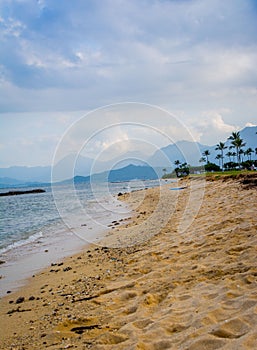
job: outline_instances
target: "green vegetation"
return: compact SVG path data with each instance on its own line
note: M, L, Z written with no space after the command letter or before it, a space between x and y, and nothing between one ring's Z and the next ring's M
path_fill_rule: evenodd
M242 173L249 171L256 170L257 166L257 157L254 161L252 158L253 154L257 155L257 146L254 150L249 147L245 150L246 143L241 137L239 132L232 132L231 136L227 139L230 141L230 146L229 146L222 142L217 143L215 150L219 151L215 158L219 163L218 165L214 163L209 162L210 150L205 150L202 154L202 156L199 161L201 163L205 163L204 167L193 167L186 163L182 163L179 159L174 161L175 168L172 173L167 173L165 167L163 170L164 172L163 179L188 176L190 174L199 174L203 173L207 175L215 173L216 176L225 175L236 176ZM228 147L229 151L224 155L224 152ZM224 163L224 158L226 161L226 156L228 161Z
M230 171L222 172L224 171L219 171L215 172L215 175L221 175L219 176L226 175L233 176L237 176L241 174L244 174L251 173L251 171L245 170L228 170ZM213 172L206 172L205 175L208 176L213 175Z
M224 144L226 143L220 142L218 143L215 149L215 150L219 150L221 153L217 155L218 159L221 159L221 168L223 171L224 167L223 165L224 155L224 150L228 147Z
M242 149L245 145L245 144L241 138L239 132L232 132L232 135L227 139L230 140L231 140L231 146L235 148L236 149L237 161L237 162L240 167L241 159L241 154L243 153L239 151L243 151Z
M207 165L209 162L208 156L210 155L210 151L209 150L205 150L203 153L203 156L200 161L203 160L204 161L205 159Z
M180 163L179 159L174 162L175 166L176 164L177 166L174 171L175 171L177 177L183 177L188 176L190 171L189 170L189 165L186 163Z
M216 172L221 170L221 168L217 165L214 163L207 163L205 166L205 171L207 172L211 172L215 171Z

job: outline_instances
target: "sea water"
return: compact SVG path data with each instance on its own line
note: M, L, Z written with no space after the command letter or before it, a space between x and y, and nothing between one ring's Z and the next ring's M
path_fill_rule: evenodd
M55 261L78 251L87 244L99 241L112 221L131 216L130 209L117 200L116 196L118 192L122 193L161 185L159 180L153 181L135 181L116 183L89 183L49 186L42 187L46 192L0 197L0 260L6 262L0 265L0 295L4 295L7 289L19 286L20 281ZM7 192L12 189L1 189L1 192ZM32 190L23 186L22 190Z

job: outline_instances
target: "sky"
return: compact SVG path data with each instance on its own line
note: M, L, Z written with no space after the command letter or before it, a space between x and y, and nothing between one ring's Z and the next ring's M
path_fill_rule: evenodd
M231 132L257 123L257 0L72 0L0 0L0 168L15 165L50 165L62 139L66 141L65 152L74 151L79 152L82 144L77 142L82 132L85 142L90 138L90 149L84 149L84 154L93 157L113 145L120 149L123 141L125 150L133 150L130 140L139 139L143 146L142 150L146 152L151 134L157 148L179 139L188 139L211 145L226 139ZM105 127L109 128L109 133L98 132ZM84 123L77 122L83 118Z

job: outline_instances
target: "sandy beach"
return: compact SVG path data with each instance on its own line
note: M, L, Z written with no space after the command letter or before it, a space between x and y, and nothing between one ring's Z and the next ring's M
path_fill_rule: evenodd
M257 177L254 173L252 178L240 177L236 179L226 178L196 178L179 181L180 190L170 189L174 186L170 184L155 188L134 192L118 197L132 207L134 215L131 219L114 222L107 235L100 245L92 245L84 251L62 261L53 261L52 266L29 279L27 285L16 292L12 292L0 300L0 349L140 349L144 350L181 349L195 350L208 349L257 349L257 218L256 214L257 196L256 187Z

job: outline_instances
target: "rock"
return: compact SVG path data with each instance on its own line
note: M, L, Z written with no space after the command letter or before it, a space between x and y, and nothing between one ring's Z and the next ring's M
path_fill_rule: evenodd
M26 300L25 299L24 297L20 297L16 300L16 304L22 303Z
M45 190L41 189L33 189L35 190L19 191L12 191L1 193L0 192L0 196L11 196L16 195L29 194L42 193L46 192Z
M29 299L30 301L35 300L35 297L34 296L30 296Z
M69 266L65 268L63 268L64 273L65 272L73 269Z

